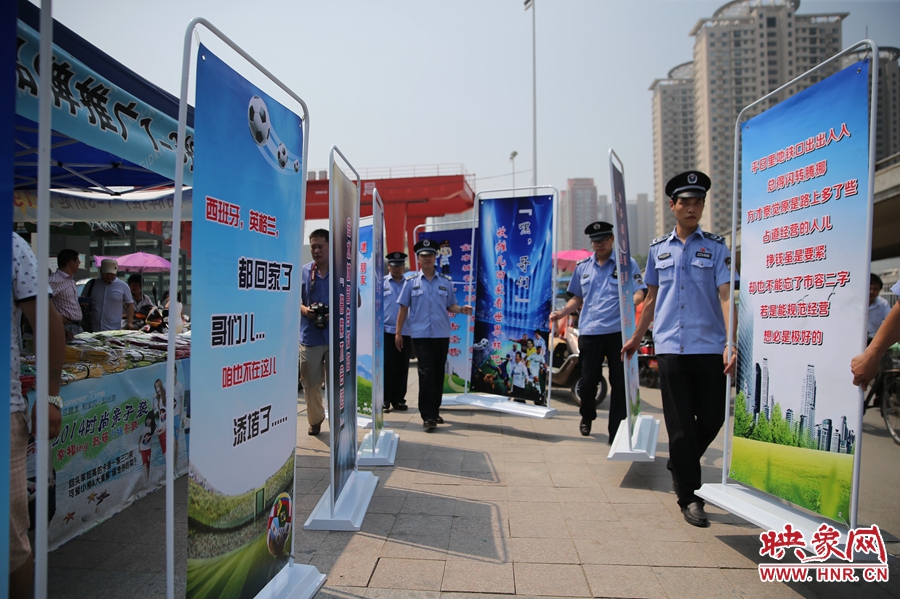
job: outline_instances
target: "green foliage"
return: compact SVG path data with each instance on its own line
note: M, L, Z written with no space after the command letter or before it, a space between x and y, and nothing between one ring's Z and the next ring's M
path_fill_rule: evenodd
M737 394L735 399L734 434L736 437L749 438L752 432L753 426L753 415L747 412L746 400L743 390Z
M372 415L372 383L363 377L357 376L357 408L359 414L368 415Z
M765 416L765 412L761 412L758 417L756 425L755 425L749 439L769 443L773 442L772 428L771 424Z
M849 513L850 494L853 468L853 456L809 449L755 441L736 437L734 441L730 474L732 478L834 520L844 521Z
M647 255L637 254L632 253L632 256L638 264L642 271L645 269L647 261Z
M796 441L795 436L792 432L787 422L782 415L780 404L776 403L774 406L774 411L771 422L772 434L772 441L777 444L791 446L796 446Z

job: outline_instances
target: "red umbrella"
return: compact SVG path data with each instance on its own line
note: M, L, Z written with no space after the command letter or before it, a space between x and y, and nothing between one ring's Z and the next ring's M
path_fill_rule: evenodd
M136 253L119 256L94 256L95 264L99 268L103 259L109 259L116 260L118 264L118 270L124 272L152 273L169 272L171 265L169 261L161 257L143 252L136 252Z
M587 250L567 250L565 251L557 252L554 256L556 263L556 268L565 271L573 271L577 262L592 255L592 252Z

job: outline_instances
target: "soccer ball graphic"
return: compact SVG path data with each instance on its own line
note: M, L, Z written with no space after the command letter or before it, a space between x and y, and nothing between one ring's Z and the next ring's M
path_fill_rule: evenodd
M268 518L267 525L266 541L268 550L273 556L277 556L283 553L285 548L286 542L291 532L292 524L292 504L290 495L287 493L281 493L276 499L272 507Z
M277 149L276 156L279 165L282 169L286 167L288 159L288 152L284 144L280 143Z
M255 143L260 146L264 146L267 142L270 136L271 126L268 110L263 100L258 96L253 96L250 101L248 108L248 124L251 135Z
M295 173L298 173L300 168L300 164L298 159L295 159L293 163L293 166Z

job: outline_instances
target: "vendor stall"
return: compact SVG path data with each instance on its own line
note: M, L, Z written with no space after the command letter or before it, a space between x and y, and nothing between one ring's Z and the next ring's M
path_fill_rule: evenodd
M164 474L166 434L175 429L176 476L186 472L190 427L190 334L178 336L176 354L176 383L171 391L165 385L166 336L124 331L108 331L103 333L78 335L67 347L63 378L66 383L59 392L64 402L61 434L51 443L51 516L49 524L49 548L53 549L109 518L141 497L164 486ZM31 379L33 356L26 354L23 358L23 384L27 387ZM29 478L32 493L35 479L33 460L30 460Z

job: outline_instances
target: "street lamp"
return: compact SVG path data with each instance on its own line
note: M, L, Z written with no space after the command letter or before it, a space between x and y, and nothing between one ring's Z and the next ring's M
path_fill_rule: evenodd
M533 63L533 163L532 176L533 185L537 185L537 140L536 117L536 15L535 0L524 0L524 7L526 11L530 8L532 11L532 21Z
M510 155L510 161L512 164L512 188L515 188L515 158L517 157L518 153L517 151L513 151Z

